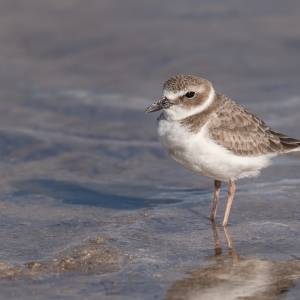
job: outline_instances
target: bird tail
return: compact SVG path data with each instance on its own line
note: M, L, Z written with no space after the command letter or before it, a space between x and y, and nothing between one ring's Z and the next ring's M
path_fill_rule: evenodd
M282 146L282 152L289 152L296 151L300 151L300 140L292 138L283 134L272 131L272 134L276 135L280 140L280 142Z

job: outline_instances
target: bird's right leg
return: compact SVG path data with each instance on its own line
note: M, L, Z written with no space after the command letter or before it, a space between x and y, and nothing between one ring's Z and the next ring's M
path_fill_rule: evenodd
M215 190L213 202L212 212L211 217L211 221L215 221L216 219L216 215L218 200L220 192L221 186L222 181L216 180L214 182Z

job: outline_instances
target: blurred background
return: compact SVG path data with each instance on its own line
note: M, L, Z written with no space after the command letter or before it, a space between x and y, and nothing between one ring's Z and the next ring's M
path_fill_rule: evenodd
M300 2L293 0L226 0L146 1L132 0L123 1L109 0L0 0L0 236L2 243L0 260L6 264L51 259L61 251L79 245L89 237L105 233L106 237L114 236L115 246L132 253L137 249L148 250L146 240L130 240L142 228L148 228L153 253L158 253L166 284L156 283L162 296L174 278L167 276L171 262L182 261L181 271L202 260L207 247L214 248L210 242L194 241L194 232L202 225L202 236L211 241L211 233L206 233L211 204L213 181L187 172L169 159L157 140L155 125L156 114L144 115L144 111L151 103L160 99L163 84L169 77L179 74L191 74L210 80L217 91L244 105L277 131L299 138L300 111ZM237 200L234 204L231 220L239 241L244 240L242 253L264 253L264 248L246 248L256 219L288 221L299 217L299 157L295 155L281 157L257 179L243 180L237 186ZM142 209L149 211L165 225L157 228L151 223L145 226L138 225L141 216L132 219L129 228L124 220L114 223L120 214L137 213ZM196 243L185 263L186 250L178 241L175 255L169 253L169 246L161 250L167 236L173 244L172 235L166 235L175 230L179 240ZM140 282L154 281L155 273L142 259L135 266ZM26 282L17 281L9 287L0 282L1 290L22 297ZM176 222L167 218L168 208L185 201L187 209L171 210ZM78 279L77 289L87 287L92 292L90 279ZM269 246L277 239L272 226L269 230ZM45 282L43 288L52 293L51 285ZM294 235L299 235L299 224L294 222L295 230ZM283 254L275 249L273 254L281 259ZM66 279L59 282L63 286L72 282ZM289 250L296 246L291 237ZM269 201L276 201L272 211L269 205ZM123 278L121 273L114 277L117 281ZM5 267L0 275L8 277ZM282 236L288 237L290 233L283 230ZM138 269L148 270L146 275ZM284 202L288 196L289 207Z
M149 104L160 98L163 83L170 77L177 74L191 74L211 80L216 90L241 103L258 115L277 131L287 130L290 135L300 136L298 129L300 117L297 112L300 92L300 21L298 16L300 5L297 1L290 0L242 1L238 0L220 1L153 1L149 5L137 0L123 2L111 0L59 0L43 1L1 0L0 5L0 66L0 106L2 137L4 160L19 160L26 170L25 176L49 177L49 173L42 172L41 165L33 171L32 164L27 168L29 151L31 162L48 164L49 160L41 162L43 158L72 152L69 145L52 145L50 139L62 139L66 142L77 137L92 138L105 144L106 150L102 147L94 152L95 157L91 158L91 153L76 154L76 158L65 157L62 169L51 160L51 166L56 177L71 176L88 163L93 165L92 177L99 177L94 181L105 180L105 175L111 172L113 164L108 163L107 156L111 161L120 158L124 161L113 166L119 170L107 181L115 180L116 175L122 181L132 174L132 168L141 167L149 168L144 156L135 164L143 150L137 145L157 141L155 129L156 114L142 115ZM28 144L22 155L20 147L25 142L6 134L7 130L23 136L25 128L32 139L44 140L42 149ZM162 162L157 163L156 157L165 154L156 144L149 155L154 158L151 164L159 168ZM119 150L117 143L131 140L131 145ZM120 166L125 160L129 163L121 170ZM73 170L66 175L68 167Z
M161 88L164 81L174 74L193 74L210 79L218 89L236 98L251 99L251 94L258 93L266 98L277 100L299 94L299 75L300 65L299 58L300 38L298 13L300 4L292 0L240 1L236 0L222 1L189 0L185 2L177 1L153 1L149 5L137 0L129 0L125 2L110 0L64 0L40 1L2 0L0 4L1 8L1 89L23 90L53 90L62 88L95 89L105 92L155 98L160 97Z

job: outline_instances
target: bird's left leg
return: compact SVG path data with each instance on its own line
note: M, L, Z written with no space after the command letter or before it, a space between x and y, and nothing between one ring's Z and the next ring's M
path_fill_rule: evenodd
M223 221L222 226L226 226L227 225L230 212L231 207L235 193L236 189L235 185L233 180L230 180L230 184L228 190L228 199L225 213Z

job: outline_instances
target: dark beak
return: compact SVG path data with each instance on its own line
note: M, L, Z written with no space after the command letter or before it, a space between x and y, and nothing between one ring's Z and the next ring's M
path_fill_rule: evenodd
M164 98L158 102L156 102L152 104L146 109L145 114L148 113L157 111L168 108L173 104L166 98Z

